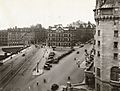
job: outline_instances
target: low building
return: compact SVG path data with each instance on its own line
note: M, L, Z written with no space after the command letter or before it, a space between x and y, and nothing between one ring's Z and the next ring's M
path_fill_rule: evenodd
M48 36L48 40L47 38L48 46L60 46L65 47L69 46L69 47L74 45L74 35L75 37L74 33L75 29L71 27L72 28L68 27L64 27L60 24L57 25L56 25L53 27L49 26L48 33L47 32Z

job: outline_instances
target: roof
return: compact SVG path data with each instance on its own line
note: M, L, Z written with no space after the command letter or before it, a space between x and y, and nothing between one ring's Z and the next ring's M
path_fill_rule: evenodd
M109 8L118 7L120 3L120 0L104 0L104 3L102 0L98 0L100 1L100 8L104 8L102 9L107 8Z
M105 4L100 8L112 8L114 6L111 4Z
M113 4L116 3L114 2L118 0L106 0L105 0L105 4Z

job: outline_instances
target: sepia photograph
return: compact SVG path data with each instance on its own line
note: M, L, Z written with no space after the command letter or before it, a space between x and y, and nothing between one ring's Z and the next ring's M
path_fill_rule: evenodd
M0 0L0 91L120 91L120 42L119 44L120 38L119 39L120 32L120 0Z

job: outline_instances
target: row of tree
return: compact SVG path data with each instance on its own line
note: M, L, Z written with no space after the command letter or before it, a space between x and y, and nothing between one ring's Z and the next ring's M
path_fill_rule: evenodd
M79 20L75 22L73 22L67 25L69 27L75 27L76 31L75 30L76 34L75 32L75 38L74 43L81 42L83 43L93 38L94 38L95 31L96 27L97 26L89 21L88 22L88 23L83 22Z

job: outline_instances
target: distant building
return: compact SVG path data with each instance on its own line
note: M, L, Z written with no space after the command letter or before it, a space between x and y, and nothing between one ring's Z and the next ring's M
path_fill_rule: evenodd
M8 45L27 45L31 43L33 40L34 42L34 38L35 36L34 31L33 31L29 28L20 28L14 27L16 28L9 28L8 31Z
M7 30L0 30L0 46L6 46L8 43L8 34Z
M48 34L47 32L48 36L47 41L48 42L48 46L65 46L63 47L68 46L73 46L74 45L74 41L75 33L74 35L75 31L74 33L75 29L71 27L72 28L67 27L63 27L61 24L57 24L59 25L56 25L53 27L50 26L48 30Z
M95 13L96 29L96 33L95 37L96 43L95 47L96 49L95 64L94 62L95 70L95 91L120 91L120 0L96 0L96 7L94 11Z
M37 24L37 25L33 27L33 25L31 28L33 32L34 30L35 35L34 42L38 44L45 43L46 43L47 35L47 30L41 27L43 26L41 24Z

